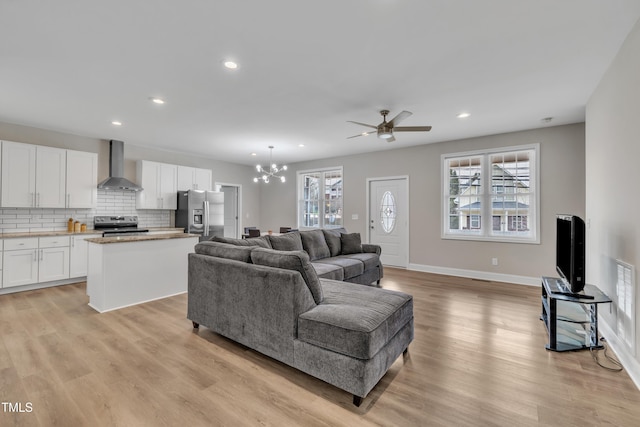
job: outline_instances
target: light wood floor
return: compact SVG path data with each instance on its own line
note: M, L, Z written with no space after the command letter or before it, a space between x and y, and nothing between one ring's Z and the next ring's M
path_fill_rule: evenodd
M0 402L32 403L32 412L11 413L0 410L0 426L165 426L250 425L363 426L466 426L595 425L640 426L640 393L625 372L613 373L596 366L588 351L557 353L545 351L545 328L539 319L540 293L539 288L478 281L388 268L382 286L414 294L415 338L405 359L401 357L358 408L352 405L351 395L206 330L194 331L186 315L186 294L99 315L87 306L84 283L0 296Z

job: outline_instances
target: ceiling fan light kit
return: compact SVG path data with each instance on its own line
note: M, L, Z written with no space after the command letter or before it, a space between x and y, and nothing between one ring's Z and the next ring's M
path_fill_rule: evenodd
M383 117L383 122L376 126L364 123L353 121L348 121L348 122L375 129L378 137L384 139L388 142L396 141L393 132L423 132L430 131L432 127L430 126L413 126L399 127L395 125L413 114L409 111L403 110L387 123L386 117L389 113L389 110L381 110L380 113ZM349 139L361 136L366 136L373 133L373 131L368 131L346 138Z
M269 167L267 168L262 167L260 164L256 165L256 169L259 175L253 178L254 183L257 183L261 181L266 184L269 183L271 178L278 179L283 183L285 183L286 179L284 175L277 175L280 173L287 170L287 166L285 165L278 167L276 163L273 163L272 158L272 151L275 146L269 146L270 152Z

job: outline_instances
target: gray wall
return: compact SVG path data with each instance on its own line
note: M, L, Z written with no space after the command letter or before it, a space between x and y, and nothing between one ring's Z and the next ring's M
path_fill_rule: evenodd
M232 184L242 185L243 224L253 225L260 222L260 187L255 185L252 181L254 168L226 162L145 147L130 145L125 140L125 177L136 182L136 161L141 159L180 165L211 169L214 182L222 182ZM109 152L109 146L108 139L101 139L85 137L43 129L0 122L0 140L5 140L98 153L98 183L108 176Z
M281 226L296 226L296 171L335 166L344 166L344 209L345 227L350 231L365 235L367 210L366 201L366 178L409 175L410 225L410 268L438 271L476 271L499 275L526 276L536 282L541 275L555 275L555 213L570 213L585 216L585 191L584 124L575 124L447 142L359 155L318 160L290 165L287 183L274 182L263 187L261 198L262 217L261 228L277 230ZM541 244L522 244L445 240L441 239L441 154L540 143L541 187ZM499 258L499 265L493 267L490 260L494 257ZM374 137L368 143L377 144L383 143ZM351 220L353 214L358 214L359 220Z
M616 331L616 258L638 267L640 263L640 224L639 220L640 200L638 196L638 162L640 155L638 119L640 110L640 20L633 29L587 104L586 149L586 211L589 224L587 231L587 280L595 284L614 300L613 310L606 309L599 311L611 330ZM636 340L635 348L627 350L623 344L616 345L616 352L625 362L625 368L640 386L640 345L637 333L640 329L637 312L640 296L636 288L636 297L634 301ZM614 337L608 338L612 342Z

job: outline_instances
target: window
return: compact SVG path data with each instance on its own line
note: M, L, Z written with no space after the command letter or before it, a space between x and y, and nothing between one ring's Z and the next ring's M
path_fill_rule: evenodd
M396 206L395 199L390 191L387 191L383 194L380 209L380 220L383 231L387 234L390 234L393 230L395 226L396 214Z
M442 155L443 175L443 238L538 243L539 203L537 153L540 147L536 144L531 146L446 155Z
M342 168L332 168L313 171L304 171L298 172L298 198L299 202L298 215L298 228L338 228L343 226L342 214L343 208L343 191Z

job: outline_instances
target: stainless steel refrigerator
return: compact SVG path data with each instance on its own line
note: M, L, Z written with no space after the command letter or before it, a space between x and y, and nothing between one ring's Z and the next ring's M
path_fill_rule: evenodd
M186 233L196 234L200 235L200 241L207 240L214 236L224 237L224 193L212 191L192 190L188 190L178 192L178 207L175 214L175 223L176 227L183 227Z

